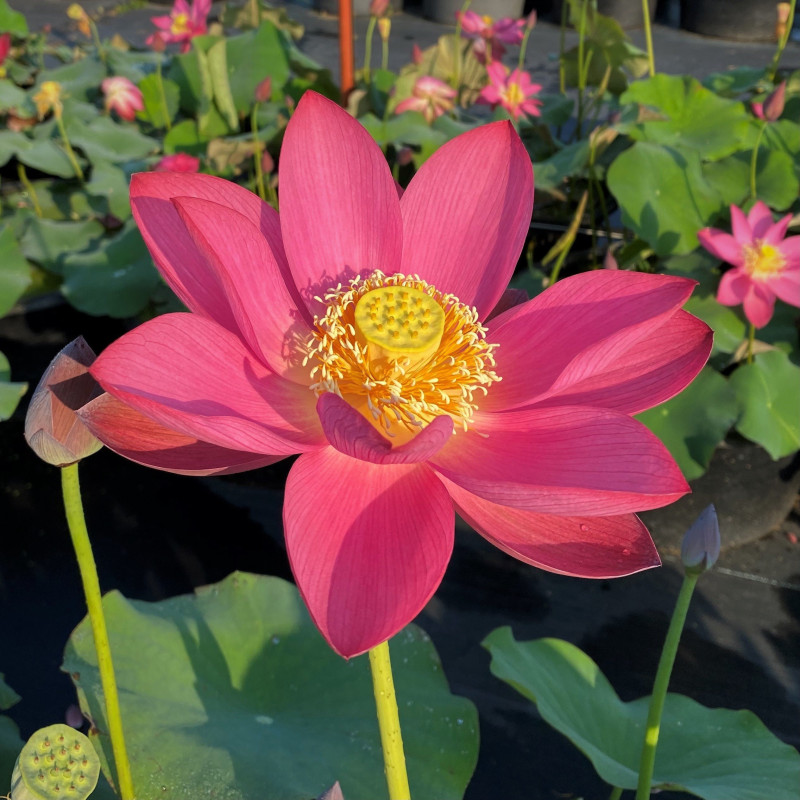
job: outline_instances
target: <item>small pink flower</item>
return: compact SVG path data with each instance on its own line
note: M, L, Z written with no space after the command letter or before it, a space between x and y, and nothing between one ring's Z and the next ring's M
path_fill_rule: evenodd
M758 201L746 216L739 207L731 206L732 234L717 229L705 228L697 234L702 246L716 256L734 267L722 276L717 296L718 302L729 307L743 304L745 316L757 328L763 328L772 317L776 297L793 306L800 307L800 236L785 237L792 215L788 214L775 223L771 211L762 201Z
M408 111L417 111L423 114L429 124L444 113L451 110L454 106L456 91L441 80L430 76L423 76L416 81L412 92L412 96L401 102L396 106L395 113L399 114Z
M768 122L774 122L778 120L783 112L785 104L785 100L786 80L784 80L771 92L763 102L752 102L752 109L755 116Z
M175 0L169 16L154 17L150 19L159 31L147 38L146 43L150 46L157 42L156 38L159 34L164 43L180 43L182 52L187 52L191 46L191 39L207 32L207 18L210 12L212 0L192 0L191 5L185 0Z
M523 41L524 31L527 20L523 19L503 18L495 21L491 16L486 15L482 16L470 10L457 15L460 19L463 37L474 39L473 51L482 63L500 60L506 51L503 45L518 45Z
M105 78L100 85L105 96L105 106L108 111L114 110L123 120L134 121L137 111L143 110L144 106L142 93L137 86L127 78L120 76Z
M507 68L499 62L495 61L486 66L490 82L481 92L476 102L490 105L494 108L501 104L517 122L523 113L532 116L540 116L541 101L533 97L542 89L542 85L531 83L529 72L516 69L509 74Z
M171 172L196 173L199 171L200 163L199 159L188 154L184 153L176 153L176 154L165 156L153 167L153 171L160 172Z

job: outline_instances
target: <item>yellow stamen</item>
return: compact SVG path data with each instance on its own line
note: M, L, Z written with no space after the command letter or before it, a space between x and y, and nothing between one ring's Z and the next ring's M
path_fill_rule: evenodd
M385 435L392 436L398 445L410 439L437 416L448 415L465 431L477 408L477 397L500 378L493 370L496 345L485 342L486 329L480 324L477 311L415 276L385 275L377 270L364 279L354 278L348 287L337 286L320 299L328 306L324 316L315 318L315 331L300 348L303 365L309 367L310 387L315 393L333 392L343 397Z
M749 276L755 280L769 280L783 271L786 259L782 252L774 246L756 240L752 245L744 245L743 249L744 255L744 267Z
M189 31L189 24L188 15L184 13L179 13L172 16L171 31L174 34L181 34Z
M515 107L521 104L526 99L518 83L510 83L505 90L505 97L509 105Z
M492 16L488 15L483 15L481 18L482 22L487 26L491 26L493 24L493 20Z

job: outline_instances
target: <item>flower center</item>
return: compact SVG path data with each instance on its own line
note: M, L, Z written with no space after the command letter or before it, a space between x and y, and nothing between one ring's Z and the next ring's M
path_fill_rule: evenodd
M521 104L525 98L523 93L518 83L513 82L507 85L505 92L505 96L509 105L515 107Z
M774 277L782 271L785 265L785 257L779 249L771 245L762 243L759 239L751 245L744 245L744 266L747 273L755 280L768 280Z
M176 34L181 34L189 32L189 24L188 15L185 13L177 13L172 16L171 33Z
M486 329L479 323L477 311L415 276L385 275L377 270L364 279L354 278L347 287L337 286L319 300L327 305L324 316L315 318L314 331L301 348L303 366L310 366L311 389L317 394L334 391L364 415L380 432L393 438L397 445L407 441L438 416L447 415L466 431L477 407L477 395L501 378L493 371L496 345L485 342Z

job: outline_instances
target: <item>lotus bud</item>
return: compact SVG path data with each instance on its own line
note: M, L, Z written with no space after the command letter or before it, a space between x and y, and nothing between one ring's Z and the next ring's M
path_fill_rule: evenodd
M412 52L411 59L413 64L417 65L421 64L423 58L423 54L421 49L415 42L412 47Z
M157 53L163 53L166 48L166 42L164 38L160 32L157 32L150 37L149 36L148 42L150 45L152 50Z
M710 569L718 559L720 551L720 534L718 520L715 508L712 503L703 511L684 536L681 548L681 559L687 574L698 575Z
M274 160L269 151L265 149L261 157L261 164L262 170L264 174L269 175L273 172L275 168L275 164Z
M535 9L529 13L525 19L525 26L529 31L534 28L538 20L537 13Z
M409 165L413 162L413 151L408 146L403 146L398 150L395 158L397 165L401 167Z
M371 16L380 18L385 16L389 10L390 6L390 0L371 0L369 7L369 12Z
M334 785L322 794L317 800L344 800L344 796L338 780Z
M778 121L783 112L785 104L786 80L784 80L769 94L763 103L762 108L763 118L770 122Z
M41 459L54 466L63 467L75 463L99 450L102 445L90 432L75 412L87 403L102 394L102 389L89 373L88 369L97 357L83 338L79 337L61 350L48 367L34 392L26 415L24 435L29 445Z
M382 17L377 20L377 25L380 36L383 42L388 41L390 33L391 27L391 19L388 17Z
M257 103L267 103L271 98L272 92L271 77L268 76L258 84L255 90L255 99Z
M613 253L611 248L609 247L606 252L603 263L603 269L614 270L618 270L619 266L617 261Z
M781 2L777 4L777 17L775 34L777 42L783 41L783 39L787 34L787 27L789 18L791 11L791 4L787 2Z

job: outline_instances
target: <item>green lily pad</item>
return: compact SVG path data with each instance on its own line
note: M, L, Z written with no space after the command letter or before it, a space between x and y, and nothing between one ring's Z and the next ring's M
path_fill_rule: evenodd
M167 121L172 122L178 112L180 100L180 87L175 83L163 77L160 83L156 74L150 74L139 82L138 87L142 93L144 109L138 113L139 117L146 120L156 128L166 128Z
M197 590L195 596L183 596L156 603L129 601L116 591L105 596L104 601L137 797L148 799L307 800L320 794L338 779L347 800L372 800L385 796L386 786L367 655L345 661L332 652L313 625L294 586L283 580L236 572L218 584ZM477 759L477 715L470 701L451 694L431 641L420 629L410 625L391 640L396 687L412 796L449 800L462 797ZM82 708L90 713L101 731L105 729L94 647L89 623L85 618L69 639L62 668L75 680ZM109 737L98 733L92 741L107 763L110 757Z
M772 208L778 211L788 209L797 197L800 190L800 181L794 171L795 158L780 150L765 150L762 145L758 154L756 165L756 196ZM736 153L714 162L707 163L702 166L703 172L708 181L719 191L725 204L741 206L750 196L750 177L752 150Z
M800 449L800 368L792 364L786 353L777 350L756 354L753 363L739 366L731 376L729 382L742 407L742 414L736 426L737 431L747 438L759 444L767 450L773 459L778 459Z
M491 672L535 703L543 719L572 741L590 760L603 781L623 789L636 789L640 756L649 702L647 697L627 703L622 702L597 665L585 653L566 641L555 639L516 642L509 627L494 630L482 644L492 654ZM800 777L800 753L774 736L753 713L745 710L709 709L681 694L666 695L653 779L653 788L680 790L711 800L796 800Z
M15 238L12 228L4 225L0 227L0 316L5 315L15 304L22 295L31 282L30 268Z
M138 85L145 77L154 73L159 62L164 63L168 61L166 54L135 49L125 50L113 46L108 48L105 52L109 73L113 75L125 77Z
M73 221L67 220L57 220L34 217L30 221L25 233L20 241L20 246L25 256L43 268L60 275L63 271L63 261L71 253L78 253L86 250L104 237L105 230L101 224L94 220Z
M41 71L38 76L36 86L29 91L31 95L37 93L42 83L46 81L53 81L60 84L64 98L87 100L98 93L100 84L106 76L106 67L98 57L86 57L67 65Z
M4 715L0 715L0 773L3 777L3 781L8 781L12 773L18 755L24 744L16 725L11 719ZM0 672L0 710L6 710L16 704L20 699L19 695L5 683L4 676ZM0 361L4 357L0 353Z
M23 107L27 105L28 97L27 93L14 84L12 81L5 79L0 79L0 111L6 112L10 110L15 110Z
M765 76L766 71L762 68L741 67L719 72L715 72L708 75L703 81L704 86L719 95L730 97L736 97L755 88Z
M64 283L61 288L63 294L72 305L85 313L123 318L133 316L143 310L160 280L147 249L136 226L129 220L116 237L102 240L93 252L66 255L63 260Z
M27 36L28 32L28 26L25 16L20 12L14 10L8 5L7 0L0 0L0 29L4 32L8 32L15 36L22 37Z
M264 21L258 28L238 36L228 38L225 42L226 57L225 64L231 97L236 110L239 114L248 113L253 106L256 87L264 78L271 77L273 87L282 87L289 78L289 64L280 33L270 21Z
M129 187L130 178L128 173L119 166L97 159L94 164L91 175L91 179L85 186L85 190L91 197L104 200L106 206L101 212L111 214L123 221L129 218L131 214Z
M0 132L0 166L4 165L21 150L29 147L29 140L23 133L6 130Z
M36 139L30 140L25 137L26 144L16 152L18 160L27 166L37 169L43 172L63 178L70 178L75 177L76 173L64 149L52 139ZM77 157L80 164L84 166L85 162L82 158Z
M80 147L92 163L104 162L121 163L140 159L158 150L159 144L157 140L143 134L133 125L116 123L110 117L102 116L95 119L88 125L73 119L66 125L71 144Z
M644 424L660 438L675 459L688 481L703 475L707 468L713 452L737 419L739 411L736 394L721 375L710 367L706 366L688 387L671 400L637 415L637 419Z
M620 204L624 223L651 245L658 255L685 254L699 247L697 232L711 222L725 207L721 195L703 174L700 157L695 150L678 151L674 148L648 142L638 142L618 156L609 167L607 177L609 189Z
M195 120L184 120L175 125L165 136L163 145L165 153L170 154L182 152L197 156L204 155L206 148L206 140L202 139Z
M560 190L564 181L567 177L582 176L587 167L590 154L590 146L587 140L583 139L565 146L553 155L546 159L533 164L537 191L543 191L554 192Z
M683 151L691 148L705 158L720 158L739 149L752 117L740 102L723 98L706 89L695 79L685 76L671 76L660 73L651 78L636 82L620 97L621 103L638 103L654 110L665 118L640 122L629 131L632 138L673 147Z

